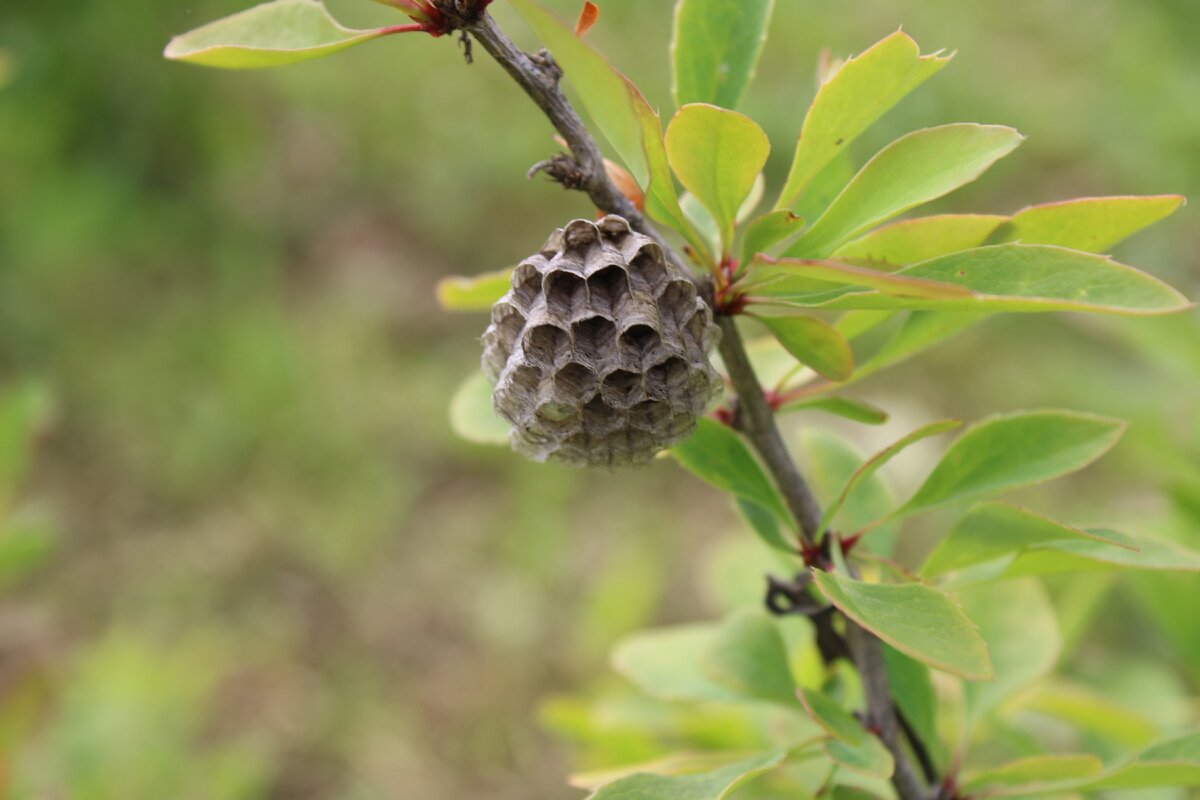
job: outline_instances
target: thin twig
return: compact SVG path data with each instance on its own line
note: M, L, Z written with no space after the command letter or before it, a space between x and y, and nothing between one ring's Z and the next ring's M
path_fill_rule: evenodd
M531 56L520 50L486 13L460 17L461 25L513 78L546 115L567 144L578 169L580 187L600 210L624 216L636 230L654 238L677 267L683 268L683 261L607 176L601 152L582 121L559 87L561 72L547 52ZM724 334L719 349L738 397L738 426L761 457L779 487L797 523L803 544L816 545L821 510L789 453L750 361L733 317L721 315L717 320ZM847 627L846 641L862 678L870 722L892 754L896 764L892 782L901 800L928 800L930 793L916 774L908 754L899 742L897 718L879 640L851 622Z

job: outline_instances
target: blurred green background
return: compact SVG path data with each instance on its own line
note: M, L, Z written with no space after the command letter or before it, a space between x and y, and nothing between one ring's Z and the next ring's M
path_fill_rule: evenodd
M556 224L591 213L584 199L523 174L552 149L551 128L484 54L468 67L453 40L400 36L287 70L234 74L166 63L159 55L169 36L246 6L244 0L6 3L0 17L0 257L0 394L40 397L30 471L0 513L0 781L2 796L126 800L177 798L567 798L568 751L537 722L546 696L609 684L604 653L615 638L642 625L712 616L713 549L747 537L721 499L668 464L617 474L570 472L455 441L446 422L447 397L476 363L483 318L440 313L431 290L439 275L499 269L533 251ZM1013 211L1025 204L1091 194L1200 193L1200 5L1191 0L1029 0L989 4L937 0L780 1L758 78L743 106L773 137L768 186L780 186L809 99L818 49L856 53L901 25L927 49L959 49L952 65L869 132L855 150L860 159L906 130L959 120L1014 124L1030 138L1016 154L933 210ZM1147 322L1059 317L997 319L917 361L864 383L860 394L894 412L887 428L861 429L803 416L799 425L835 427L867 448L929 418L1061 405L1124 416L1134 425L1114 455L1081 477L1029 494L1043 508L1103 521L1125 519L1200 544L1200 328L1195 317ZM1053 586L1073 647L1063 669L1122 703L1180 722L1195 718L1200 675L1199 582L1165 577L1091 578ZM671 3L607 0L591 37L667 111ZM1200 231L1195 203L1117 252L1200 297ZM362 0L331 0L330 7L348 25L387 24L396 14ZM903 488L937 449L917 448L888 471ZM494 12L525 46L534 43L500 0ZM938 532L920 529L909 537L910 561ZM565 18L577 14L577 0L552 0Z

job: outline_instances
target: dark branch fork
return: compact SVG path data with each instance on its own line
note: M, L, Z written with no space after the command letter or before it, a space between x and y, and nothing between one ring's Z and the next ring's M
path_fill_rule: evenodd
M508 73L544 113L569 147L570 157L560 156L535 166L566 185L584 191L599 210L625 217L634 229L659 241L670 261L690 275L677 253L608 177L602 153L583 122L558 85L563 73L546 50L530 55L519 49L486 13L479 11L478 0L435 0L456 27L469 33ZM717 315L723 335L719 349L738 397L735 423L756 450L779 487L799 528L802 545L817 548L821 509L787 449L732 316ZM846 632L838 655L849 654L860 672L867 703L867 726L876 731L895 759L894 786L901 800L929 800L931 792L918 775L909 754L900 741L902 727L890 691L880 640L846 619ZM910 730L906 730L923 763L926 750ZM822 615L826 637L834 633L829 614Z

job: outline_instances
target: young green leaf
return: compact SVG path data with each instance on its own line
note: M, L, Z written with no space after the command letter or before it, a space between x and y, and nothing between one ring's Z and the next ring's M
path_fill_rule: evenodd
M738 113L705 104L692 104L680 108L667 127L665 143L669 163L683 185L699 199L716 219L724 246L729 247L739 209L749 195L766 161L770 148L766 135L754 121Z
M915 311L911 313L889 341L869 359L858 367L854 379L860 380L868 375L902 362L963 331L984 319L986 314L974 312Z
M1007 222L996 229L989 240L989 244L1016 242L1056 245L1094 253L1103 253L1122 240L1174 213L1186 200L1180 195L1126 196L1082 198L1028 207L1014 214Z
M1064 722L1091 738L1097 738L1123 749L1146 747L1159 733L1154 722L1141 712L1123 705L1098 692L1052 678L1038 683L1011 701L1010 706L1017 712L1027 711Z
M833 738L851 745L859 744L870 735L864 729L861 723L836 701L820 691L801 687L796 689L795 693L811 718Z
M740 262L743 267L747 267L756 255L800 232L805 221L788 210L780 210L763 215L746 225L743 231L740 253Z
M834 381L847 381L854 370L853 353L849 344L832 326L814 317L802 316L764 316L754 315L755 319L767 327L789 353L802 363Z
M826 504L832 502L864 460L864 455L842 439L827 431L807 426L801 434L800 441L805 463L805 472L819 501ZM864 480L855 494L854 502L842 508L839 518L843 530L857 530L887 515L894 507L892 493L879 475L873 475ZM886 556L892 553L898 525L885 523L872 529L872 533L860 546L874 553Z
M683 776L710 772L744 760L746 754L734 752L681 752L650 761L613 768L572 774L568 781L570 787L591 791L595 791L622 778L645 773L663 776Z
M987 644L995 672L994 680L982 683L970 683L965 686L968 725L977 724L980 719L1018 691L1050 673L1056 663L1063 647L1054 608L1042 584L1035 579L1027 578L972 587L959 593L965 613L974 621Z
M932 750L931 757L935 757L939 742L936 725L937 698L928 667L887 645L883 645L884 657L889 682L896 705L924 743Z
M917 43L900 30L843 64L831 78L823 83L806 115L788 177L776 205L776 209L793 207L793 201L818 173L861 133L905 96L947 63L950 57L942 57L937 54L921 56Z
M786 752L778 752L745 759L709 772L676 776L667 776L648 773L635 774L618 780L605 786L589 796L588 800L725 800L734 790L760 775L775 768L783 762Z
M712 419L704 418L699 421L696 432L690 439L672 448L671 452L684 467L717 488L754 503L770 511L783 520L790 520L790 516L778 492L741 438L730 428Z
M801 308L858 309L922 309L952 311L999 311L1024 312L1077 311L1126 315L1154 315L1176 313L1193 305L1179 292L1157 278L1103 256L1054 246L1023 244L1003 244L967 250L923 262L884 275L959 285L974 293L957 297L899 297L873 290L842 287L823 292L789 293L788 287L755 289L759 293L770 291L773 302Z
M861 233L909 209L942 196L974 180L996 161L1016 148L1023 140L1021 134L1009 127L961 123L921 130L905 135L883 149L865 165L819 219L785 252L786 256L805 258L824 258Z
M481 372L475 371L456 390L450 401L449 414L451 428L461 439L478 444L508 444L510 425L494 413L492 401L492 386Z
M716 683L742 697L776 703L791 707L796 707L796 689L789 666L786 648L776 622L763 611L747 611L733 615L722 624L703 661L705 674Z
M891 777L895 768L893 756L876 736L868 736L854 745L835 739L827 741L824 746L826 754L841 767L869 778L886 779Z
M965 782L961 788L964 793L1003 796L1011 792L1017 795L1035 789L1052 790L1055 784L1098 775L1103 771L1103 764L1097 756L1080 754L1056 755L1036 756L1020 759L977 774Z
M886 423L889 417L886 411L865 401L841 396L821 395L814 395L790 400L780 405L777 411L781 413L804 410L818 410L860 423L872 425L880 425Z
M751 501L740 497L735 499L735 504L742 516L764 543L773 549L795 555L797 551L797 544L782 525L777 514Z
M619 642L612 652L611 661L614 670L648 696L665 701L713 701L732 702L741 699L739 695L712 680L702 668L705 658L715 643L718 629L716 625L694 624L638 632Z
M967 501L1050 480L1081 469L1100 457L1116 443L1125 429L1125 423L1111 418L1071 411L1039 410L996 416L976 424L954 442L919 489L897 513L902 515L915 513L951 503Z
M951 532L931 553L921 570L921 574L927 577L935 577L1000 559L1006 559L1004 565L1010 564L1026 552L1079 538L1107 548L1129 547L1125 543L1099 537L1083 530L1058 523L1019 506L994 500L974 507L956 523Z
M969 288L947 282L933 281L825 260L814 260L785 258L777 260L759 256L752 265L744 285L747 293L764 302L776 297L789 302L791 298L829 291L831 284L842 286L866 287L888 296L948 301L972 298L972 292Z
M960 427L962 422L956 419L945 419L932 422L918 428L872 456L849 478L835 500L827 505L819 525L819 530L825 531L856 488L872 476L889 461L909 446L929 437Z
M1176 542L1140 533L1136 536L1108 528L1092 528L1084 531L1090 538L1078 538L1059 541L1025 552L1003 571L1003 576L1033 575L1104 569L1146 570L1170 572L1200 572L1200 554ZM1113 547L1118 542L1121 546Z
M435 288L437 298L440 306L447 311L488 311L495 302L509 290L511 283L512 268L471 276L448 276L439 280Z
M840 247L834 254L836 259L854 262L866 262L879 269L895 269L959 251L982 246L993 232L1009 218L998 215L966 214L947 214L898 221L876 229Z
M511 4L550 51L578 93L583 104L596 126L608 140L641 187L647 186L649 173L643 130L645 121L640 119L634 108L629 81L610 64L605 57L586 40L575 35L574 30L533 0L509 0Z
M764 42L775 0L679 0L675 9L674 33L671 45L673 73L673 93L677 106L693 103L707 103L730 109L735 109L754 74Z
M273 67L325 56L366 41L397 32L397 28L358 30L344 27L333 18L320 0L274 0L208 24L171 39L164 52L165 58L206 66L235 69Z
M931 667L972 680L989 680L993 672L986 645L972 622L948 595L919 583L895 584L869 584L836 574L814 570L816 584L826 598L849 618L903 653Z

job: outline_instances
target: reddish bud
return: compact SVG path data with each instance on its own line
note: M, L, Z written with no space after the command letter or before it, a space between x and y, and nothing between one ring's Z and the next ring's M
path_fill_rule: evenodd
M582 9L576 25L575 32L576 36L583 37L593 26L599 18L600 10L598 6L588 0L586 0Z

